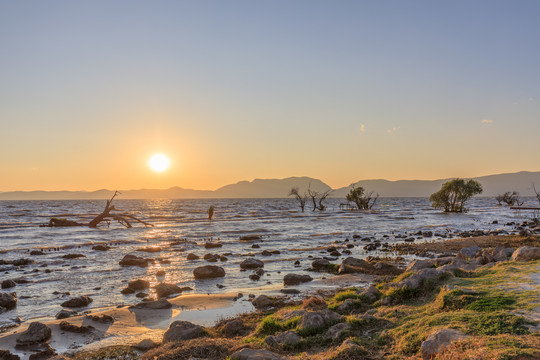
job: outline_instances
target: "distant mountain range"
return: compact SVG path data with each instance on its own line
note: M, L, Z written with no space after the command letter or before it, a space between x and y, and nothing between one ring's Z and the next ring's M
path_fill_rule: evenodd
M163 189L120 190L123 199L183 198L187 199L200 198L286 198L292 187L298 187L302 193L310 187L314 191L323 191L332 190L331 197L344 197L349 190L349 186L331 190L329 186L320 180L307 177L290 177L283 179L256 179L252 181L241 181L237 183L224 186L214 191L186 189L178 187ZM373 191L383 197L426 197L440 189L441 185L451 179L429 180L407 180L391 181L378 179L376 180L364 180L356 182L355 186L361 186L369 191ZM540 172L526 172L520 172L485 176L473 178L482 184L484 189L482 196L492 196L509 191L517 191L523 196L535 196L531 184L536 183L537 190L540 190ZM103 189L91 192L83 191L22 191L0 192L0 200L58 200L93 199L108 199L114 191Z

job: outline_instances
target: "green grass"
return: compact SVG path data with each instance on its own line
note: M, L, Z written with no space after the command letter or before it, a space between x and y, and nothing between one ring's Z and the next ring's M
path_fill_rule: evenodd
M527 323L523 317L517 316L512 314L499 312L495 314L479 314L470 318L468 324L469 331L474 334L479 335L488 335L511 334L517 335L528 334L529 330L525 326Z
M256 332L257 336L262 336L273 335L276 333L288 330L295 328L301 316L294 317L286 321L282 321L278 319L273 315L269 315L262 320Z

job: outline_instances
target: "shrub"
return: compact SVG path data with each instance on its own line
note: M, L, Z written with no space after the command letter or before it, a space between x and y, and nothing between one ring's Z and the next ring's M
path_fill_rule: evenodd
M441 208L446 212L461 212L465 211L464 205L466 201L475 195L481 194L483 190L480 183L472 179L466 180L457 178L443 184L440 190L430 196L430 201L432 201L432 207Z

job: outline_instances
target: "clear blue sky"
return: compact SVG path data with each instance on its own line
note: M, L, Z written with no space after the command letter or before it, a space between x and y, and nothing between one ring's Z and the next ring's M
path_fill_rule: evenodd
M367 178L430 179L539 169L540 103L540 1L50 1L0 1L0 190L129 188L177 186L208 189L245 179L306 175L316 177L336 187ZM145 162L155 151L171 157L171 169L161 174L151 173Z

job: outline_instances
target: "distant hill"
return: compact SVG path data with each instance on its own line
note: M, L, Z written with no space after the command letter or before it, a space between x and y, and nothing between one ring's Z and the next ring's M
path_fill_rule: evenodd
M307 177L290 177L283 179L256 179L252 181L241 181L237 183L224 186L214 191L186 189L178 187L163 189L120 190L122 194L121 199L128 199L183 198L187 199L200 198L285 198L292 187L298 187L302 193L309 188L320 192L330 190L329 186L320 180ZM368 190L378 193L383 197L426 197L440 189L441 185L451 179L429 180L407 180L391 181L380 179L378 180L362 180L355 183L357 186L361 186ZM509 191L518 191L521 196L535 196L531 185L535 183L540 191L540 172L524 172L484 176L475 178L483 185L484 191L482 196L492 196ZM96 191L22 191L0 192L0 200L67 200L90 199L107 199L113 194L112 190L101 189ZM333 190L331 197L345 197L350 187L343 187Z
M441 179L439 180L401 180L397 181L379 180L362 180L354 184L357 186L361 186L370 191L374 191L384 197L427 197L439 190L442 184L452 179ZM482 184L484 190L481 196L494 196L509 191L518 191L521 196L534 196L534 192L531 185L535 183L538 191L540 188L540 172L524 172L492 175L473 178ZM350 188L344 187L335 190L332 195L335 197L344 197Z

